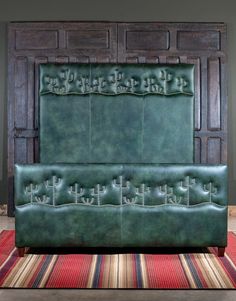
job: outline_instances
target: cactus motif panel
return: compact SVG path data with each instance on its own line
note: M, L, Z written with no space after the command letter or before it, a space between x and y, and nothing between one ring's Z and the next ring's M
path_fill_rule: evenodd
M17 206L32 204L41 204L53 206L57 206L73 204L79 204L98 207L107 205L118 206L132 205L147 206L173 205L186 207L209 203L213 203L220 206L224 206L227 201L227 190L226 186L227 176L227 170L226 166L184 165L129 164L125 165L113 164L67 164L53 165L35 164L37 165L16 166L16 198Z
M193 163L193 130L194 80L193 76L194 66L190 64L166 65L146 64L43 64L40 67L40 88L39 92L40 102L40 162L45 163Z
M170 65L138 64L121 64L117 65L113 64L66 64L61 65L51 64L41 64L40 89L40 95L50 94L61 95L74 95L97 94L109 95L128 94L140 95L155 94L165 95L165 96L182 94L183 95L194 95L193 76L192 71L193 65L188 64Z

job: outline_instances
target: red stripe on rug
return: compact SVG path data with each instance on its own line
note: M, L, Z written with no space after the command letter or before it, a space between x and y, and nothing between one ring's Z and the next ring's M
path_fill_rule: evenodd
M3 230L0 234L0 266L6 259L15 247L15 231L13 230Z
M189 288L189 284L187 280L182 266L179 259L178 255L146 255L146 260L149 277L149 287L152 288Z
M89 271L91 264L92 259L92 255L60 255L55 266L52 269L49 280L47 281L46 288L52 288L54 287L61 288L65 287L70 288L85 288L87 284L88 277Z
M226 253L231 255L230 256L230 257L234 264L236 265L236 235L234 233L230 232L228 234L228 246L226 248Z

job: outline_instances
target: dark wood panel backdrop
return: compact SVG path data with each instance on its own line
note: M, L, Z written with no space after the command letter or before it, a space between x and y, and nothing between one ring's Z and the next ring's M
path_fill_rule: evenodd
M48 62L120 62L151 63L191 63L195 65L195 163L227 163L227 93L226 88L227 84L226 71L226 25L222 23L130 23L105 22L25 22L9 24L8 43L8 156L8 216L14 216L13 186L14 170L14 163L31 163L38 162L38 64Z

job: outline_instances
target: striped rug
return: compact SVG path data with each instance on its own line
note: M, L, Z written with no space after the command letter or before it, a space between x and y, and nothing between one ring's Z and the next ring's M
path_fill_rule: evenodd
M225 257L220 258L216 255L215 251L212 247L204 253L160 254L135 254L131 253L121 254L108 254L104 255L92 254L61 254L57 255L49 254L35 254L29 253L23 258L18 258L16 249L14 246L14 231L5 230L0 233L0 287L11 288L144 288L149 289L153 288L168 289L217 289L231 289L236 288L236 233L230 232L228 236L228 244Z

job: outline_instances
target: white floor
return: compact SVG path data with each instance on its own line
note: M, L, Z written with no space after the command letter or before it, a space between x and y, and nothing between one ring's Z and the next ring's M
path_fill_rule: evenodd
M21 301L25 300L36 301L62 301L66 300L75 301L96 301L100 300L107 301L152 301L156 300L173 301L219 301L236 301L236 290L111 290L99 289L100 290L73 289L0 289L0 301ZM0 230L7 229L14 229L14 218L9 218L5 216L0 216ZM236 231L236 217L229 217L228 228L231 231Z

